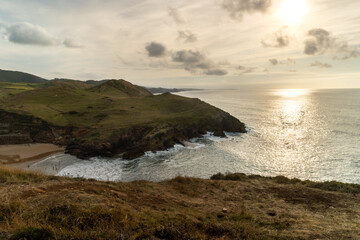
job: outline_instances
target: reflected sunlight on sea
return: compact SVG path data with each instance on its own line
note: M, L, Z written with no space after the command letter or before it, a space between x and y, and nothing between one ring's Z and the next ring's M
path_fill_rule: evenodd
M245 134L229 134L227 141L209 136L201 139L192 139L193 145L185 147L179 145L168 151L147 155L134 161L126 161L119 159L105 159L95 158L89 161L83 161L67 167L61 171L60 175L78 176L96 178L106 180L117 180L128 181L142 179L157 181L174 177L180 175L207 178L218 172L239 172L269 176L281 175L314 180L334 180L348 182L360 183L360 89L336 90L317 90L295 89L267 90L245 90L210 90L183 92L178 94L189 97L196 97L229 112L247 125L249 132Z

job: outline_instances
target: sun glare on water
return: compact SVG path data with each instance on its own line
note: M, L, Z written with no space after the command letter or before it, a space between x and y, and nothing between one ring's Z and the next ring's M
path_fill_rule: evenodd
M282 97L288 97L288 98L301 96L304 95L305 95L310 91L306 89L280 89L276 91L275 94Z
M303 17L307 14L308 10L306 2L306 0L284 0L279 9L277 15L286 22L285 23L285 24L290 25L299 23Z

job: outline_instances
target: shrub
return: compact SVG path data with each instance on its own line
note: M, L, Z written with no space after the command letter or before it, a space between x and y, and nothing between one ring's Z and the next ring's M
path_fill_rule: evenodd
M54 236L53 232L50 231L50 230L43 228L28 227L16 231L10 238L10 240L20 240L24 239L29 240L48 240L55 239Z

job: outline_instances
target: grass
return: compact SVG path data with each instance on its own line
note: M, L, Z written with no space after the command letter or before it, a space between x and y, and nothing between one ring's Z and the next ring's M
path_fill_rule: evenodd
M291 179L283 176L269 177L262 177L258 175L248 175L241 173L230 173L226 174L219 173L211 177L212 180L223 180L240 181L244 181L254 179L267 179L275 182L281 184L295 184L304 186L312 188L322 189L322 190L339 192L346 193L350 193L355 195L360 193L360 185L358 184L344 183L333 181L319 182L315 182L307 180L303 181L295 178Z
M23 92L32 90L39 86L39 84L33 83L14 83L0 82L0 98L3 97L15 95Z
M210 180L182 177L158 183L141 181L129 183L102 182L91 180L50 177L39 174L1 168L0 175L5 177L0 182L0 239L174 239L355 239L360 233L359 227L360 197L340 191L327 191L288 181L280 183L274 178L251 177L245 178L243 174L238 174L240 181ZM236 180L233 174L230 180Z
M1 108L9 112L13 112L25 115L31 115L40 118L53 125L66 127L71 126L88 129L82 136L85 139L105 139L115 132L113 131L123 128L128 128L142 126L151 126L153 127L167 125L185 124L192 125L216 115L219 113L217 109L197 99L193 99L167 94L154 96L146 90L124 81L122 82L110 81L102 85L90 88L85 88L77 82L54 83L34 89L26 89L28 90L2 99Z
M31 240L47 240L54 239L54 235L53 234L50 230L42 228L29 227L25 227L27 228L20 229L15 232L10 238L10 240L20 240L24 239Z
M22 72L15 71L1 70L0 68L0 82L22 83L45 83L47 80L44 79L31 74L26 73Z
M4 167L0 165L0 184L4 184L33 183L42 182L51 178L40 173L34 172L27 172L23 170L17 169L9 169Z

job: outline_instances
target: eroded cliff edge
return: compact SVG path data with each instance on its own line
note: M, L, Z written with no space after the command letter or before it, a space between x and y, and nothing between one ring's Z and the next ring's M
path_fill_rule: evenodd
M170 124L172 123L166 123L156 126L137 126L115 130L111 136L105 140L101 141L89 141L73 138L67 142L67 152L81 158L87 158L95 156L101 156L110 157L121 154L124 159L133 159L141 156L147 151L151 151L164 150L172 147L177 143L183 144L182 142L195 137L199 137L207 132L218 132L222 133L224 131L246 133L245 125L237 119L233 117L229 114L219 110L219 116L205 119L196 124L180 123Z
M122 80L114 80L95 87L89 87L70 83L58 83L22 93L1 100L0 121L0 144L39 143L53 143L59 145L66 146L66 152L83 159L98 156L111 157L119 155L126 159L133 159L142 155L147 151L164 150L193 137L198 137L207 132L213 132L221 136L224 131L246 133L245 124L227 113L198 99L185 98L167 93L155 96L144 89Z

